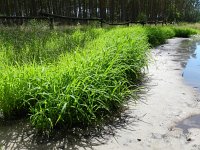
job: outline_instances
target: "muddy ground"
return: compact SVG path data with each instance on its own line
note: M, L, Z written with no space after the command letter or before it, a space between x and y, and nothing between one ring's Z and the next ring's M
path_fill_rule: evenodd
M29 124L24 120L13 123L9 123L5 125L0 125L0 149L27 149L68 149L75 150L73 149L115 150L196 150L200 149L200 118L198 114L200 114L200 94L199 90L186 84L183 77L183 69L185 66L188 59L193 52L188 49L188 44L190 39L184 39L176 38L168 41L168 43L158 47L152 51L152 61L150 64L147 75L148 79L144 87L143 93L140 94L140 100L136 102L130 100L128 104L129 108L122 114L121 118L117 119L112 124L108 125L102 129L97 129L93 131L71 131L64 133L56 133L56 137L51 137L47 140L42 137L35 135ZM185 119L191 116L193 116L193 120ZM180 43L186 43L185 45Z

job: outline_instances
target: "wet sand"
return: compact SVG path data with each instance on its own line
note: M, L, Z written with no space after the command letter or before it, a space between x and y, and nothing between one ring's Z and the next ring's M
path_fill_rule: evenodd
M184 48L181 48L180 45L181 41L188 40L190 39L183 39L177 38L168 40L168 44L163 45L151 51L153 60L150 64L148 74L149 80L146 86L149 90L144 95L143 99L139 101L135 104L131 106L129 111L134 117L132 119L132 123L128 124L126 129L121 129L117 130L115 135L109 139L109 140L106 144L94 147L92 149L99 150L146 150L195 150L200 149L200 129L196 128L188 128L186 133L180 128L177 127L178 122L180 122L186 118L195 114L200 114L200 106L199 102L200 98L199 93L192 87L186 84L182 76L182 70L184 66L185 62L189 56L188 53L179 55L179 51Z

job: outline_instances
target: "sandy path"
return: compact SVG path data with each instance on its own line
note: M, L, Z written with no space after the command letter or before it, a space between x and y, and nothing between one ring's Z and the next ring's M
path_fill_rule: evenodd
M200 106L197 101L198 101L199 95L193 88L185 84L181 75L182 73L182 68L180 62L176 61L172 61L177 57L178 54L176 50L179 46L180 42L185 39L171 39L168 44L159 47L153 51L153 57L156 60L152 62L149 68L150 81L146 84L149 89L143 100L139 101L136 105L132 106L130 110L133 116L140 119L137 121L129 124L127 129L120 129L116 131L116 135L113 137L109 137L109 140L106 144L94 147L92 147L96 150L105 150L109 149L118 150L161 150L180 150L193 150L200 149L200 129L190 129L188 134L183 134L183 131L181 129L175 128L176 122L180 121L186 118L191 115L200 113Z

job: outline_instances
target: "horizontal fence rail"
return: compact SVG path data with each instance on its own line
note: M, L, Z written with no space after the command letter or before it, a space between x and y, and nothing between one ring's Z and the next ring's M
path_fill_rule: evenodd
M153 24L158 25L156 24L161 24L163 25L168 23L165 21L129 21L122 23L113 23L107 22L101 18L80 18L70 17L58 15L46 13L40 12L38 17L22 16L0 16L0 20L45 20L49 21L50 30L54 28L54 20L56 19L60 19L74 21L96 21L100 22L100 26L103 27L103 24L110 25L110 26L123 25L129 26L131 24L140 24L144 26L144 25L149 24Z
M76 20L91 21L101 21L104 19L98 18L82 18L70 17L58 15L46 13L40 13L41 16L50 17L62 19L72 20Z

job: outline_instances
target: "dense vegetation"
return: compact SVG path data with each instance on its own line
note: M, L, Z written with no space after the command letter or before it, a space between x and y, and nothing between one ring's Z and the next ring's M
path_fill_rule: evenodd
M180 28L164 27L147 27L143 28L138 26L130 27L120 27L105 29L85 28L81 28L57 30L49 30L38 26L31 28L0 28L0 109L5 119L14 118L25 116L30 116L31 123L38 129L43 131L52 129L56 127L71 126L80 124L87 125L97 123L114 112L119 110L123 105L128 96L135 94L132 90L137 88L138 81L142 79L143 70L148 64L148 57L150 45L154 46L162 43L168 38L175 36L187 36L196 33L192 30Z
M200 0L28 0L24 1L20 0L0 0L0 14L10 16L38 16L38 11L42 10L48 13L63 15L71 17L90 18L94 17L98 17L102 18L107 21L114 22L121 22L129 20L133 21L137 21L139 19L157 20L180 21L185 21L192 22L199 21L200 17L199 11L200 9Z

